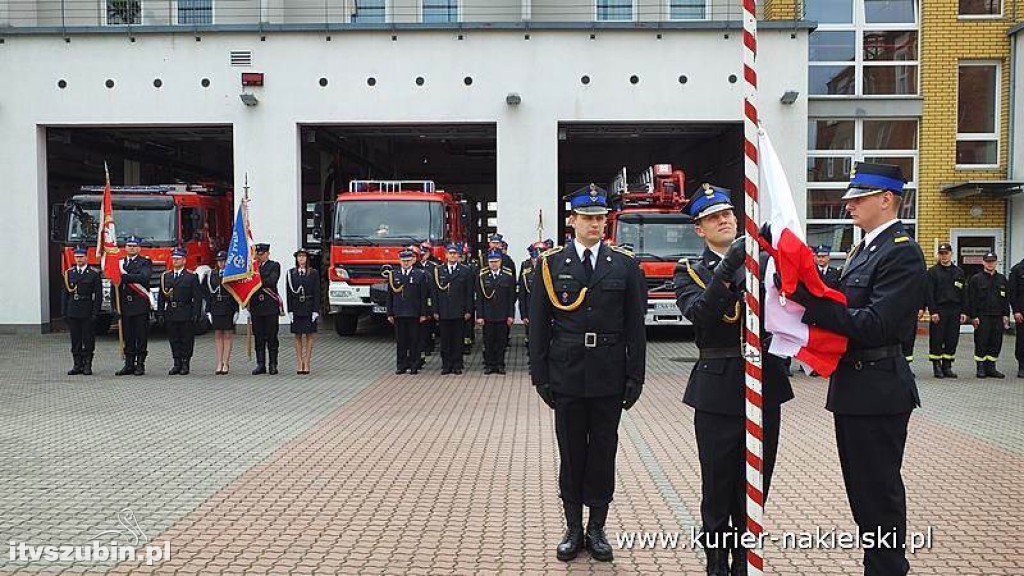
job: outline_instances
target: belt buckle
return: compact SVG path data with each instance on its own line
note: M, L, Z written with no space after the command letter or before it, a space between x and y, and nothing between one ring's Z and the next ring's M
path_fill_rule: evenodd
M585 335L584 341L585 347L590 348L596 348L598 340L597 333L589 332L588 331Z
M306 299L305 296L299 296L298 299L299 302L305 302Z

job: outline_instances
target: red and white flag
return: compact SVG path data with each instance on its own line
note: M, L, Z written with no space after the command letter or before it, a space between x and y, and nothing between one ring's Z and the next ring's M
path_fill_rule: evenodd
M121 281L121 272L119 260L119 252L116 229L112 211L111 189L109 172L105 162L105 182L101 213L101 225L99 229L96 254L102 273L115 285L119 285Z
M759 130L758 144L760 161L760 188L761 214L766 216L771 232L772 242L770 247L761 239L762 246L771 256L764 278L766 292L764 306L765 329L773 335L768 351L778 356L795 358L825 378L833 373L848 345L845 336L803 323L802 318L805 308L796 302L786 299L783 294L793 294L800 282L811 294L846 304L846 299L843 293L828 287L821 278L815 265L813 252L807 244L797 213L791 190L779 159L764 128ZM776 287L774 278L776 271L780 278L781 289Z

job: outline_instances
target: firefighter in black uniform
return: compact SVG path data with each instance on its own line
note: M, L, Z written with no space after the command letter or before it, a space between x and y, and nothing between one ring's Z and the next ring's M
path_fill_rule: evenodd
M92 375L92 365L95 343L95 322L100 310L103 298L102 278L99 272L87 265L87 248L77 246L74 251L74 266L63 272L64 288L62 295L62 305L63 313L69 329L71 341L71 351L73 358L73 368L68 371L67 375Z
M948 243L941 243L938 248L939 261L927 271L928 281L926 287L926 305L929 315L929 359L933 365L933 377L938 378L958 378L951 368L954 360L959 338L959 326L967 320L963 312L964 302L965 274L961 268L952 262L952 246Z
M1017 378L1024 378L1024 259L1012 267L1008 278L1010 299L1013 312L1013 319L1016 326L1015 355L1018 365Z
M568 197L573 211L568 221L576 233L571 245L545 251L538 260L530 305L531 332L530 347L532 381L544 402L554 409L560 460L559 487L568 529L555 550L558 560L572 560L585 545L595 560L611 561L614 554L603 530L614 491L617 430L622 410L631 408L641 395L645 377L646 344L645 319L647 293L643 273L631 254L601 242L607 219L607 192L591 184ZM591 509L585 533L582 518L584 504Z
M738 536L746 527L745 442L746 421L745 400L745 364L740 347L744 316L745 258L744 239L737 239L737 220L728 190L705 184L689 202L688 209L695 222L695 232L706 241L702 258L692 261L681 259L674 270L673 280L677 305L682 313L694 326L699 358L690 374L683 401L695 409L694 424L701 468L702 488L701 508L703 544L707 558L707 574L720 576L746 574L746 550L739 546ZM783 358L765 353L763 368L763 494L767 498L777 453L782 404L793 397ZM762 333L765 350L770 340ZM729 567L730 551L732 555L732 573Z
M482 267L478 259L473 257L471 249L468 243L462 245L462 249L461 256L463 264L467 266L470 272L470 276L473 280L475 294L475 285L477 276ZM475 309L464 324L463 341L463 355L469 355L475 340Z
M462 354L463 344L464 323L473 316L475 278L468 267L459 262L459 246L450 243L446 250L446 263L436 265L427 279L431 295L431 311L440 331L440 351L442 366L441 375L454 374L461 375L464 367Z
M536 265L539 254L543 251L544 243L539 241L529 246L528 251L530 257L521 263L519 276L517 286L517 297L519 312L525 328L524 345L527 349L527 357L529 358L528 350L529 348L529 311L532 288L536 271Z
M906 538L906 501L901 469L911 412L921 404L913 374L901 346L924 304L927 276L923 254L897 217L905 180L898 165L857 163L844 198L853 222L865 232L864 239L850 253L840 281L840 289L847 297L847 306L799 291L790 298L807 307L802 321L849 337L847 349L830 381L826 408L834 413L836 441L848 499L860 533L896 534L864 552L865 575L889 576L906 574L910 569L903 546Z
M970 278L966 291L964 308L965 314L971 321L975 329L974 336L975 349L974 356L977 365L976 378L1002 378L1006 376L996 369L996 362L1001 351L1004 330L1009 327L1009 284L1006 277L996 270L998 256L990 251L983 256L984 269Z
M259 271L261 279L261 288L251 297L248 307L251 318L256 352L257 365L251 373L255 375L268 373L272 375L278 374L279 328L279 317L283 311L283 304L278 291L278 285L281 274L280 264L270 259L270 244L260 243L254 247L259 263Z
M830 265L830 255L832 248L828 245L820 245L815 248L815 257L816 267L820 276L828 288L838 289L840 274L838 269Z
M152 263L148 258L139 255L141 239L136 236L130 236L125 243L127 256L120 261L121 281L118 290L118 307L124 340L125 365L115 374L119 376L131 374L139 376L145 374L145 360L148 353L148 338L150 322L150 315L153 305L149 291L152 272Z
M511 270L502 266L502 251L493 248L487 255L487 267L479 272L476 293L477 324L483 328L484 348L484 374L505 374L505 353L510 328L514 322L514 315L516 281Z
M395 327L396 345L396 374L402 374L407 371L411 374L417 374L419 370L419 335L420 325L425 323L429 311L426 304L429 287L423 271L413 267L415 255L412 250L406 249L399 252L400 268L386 271L385 275L388 283L388 289L386 305L388 321Z
M489 236L488 241L488 247L487 254L495 250L501 251L501 267L511 270L514 278L516 278L516 267L512 257L507 254L507 244L504 240L502 235L498 233L494 233ZM486 262L480 262L480 266L481 270L487 267Z
M162 321L167 332L173 359L173 367L169 370L168 375L188 375L190 371L190 362L194 348L194 328L196 323L200 321L203 297L198 276L185 268L186 250L176 247L172 252L172 269L163 272L160 278L160 289L158 295L158 316Z
M238 318L239 308L238 301L222 286L224 270L226 266L227 252L219 251L216 255L216 268L209 273L204 284L204 296L207 302L207 318L214 333L217 366L215 374L219 375L228 374L235 327Z

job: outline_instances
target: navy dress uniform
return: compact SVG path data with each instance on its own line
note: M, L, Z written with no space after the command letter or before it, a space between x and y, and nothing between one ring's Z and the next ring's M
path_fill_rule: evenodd
M463 247L464 264L469 268L471 278L473 278L474 294L477 275L482 267L481 259L483 255L478 252L479 258L474 258L467 243ZM463 336L463 354L468 355L471 351L473 345L475 341L475 307L471 317L465 321Z
M62 310L70 333L73 368L66 373L69 375L91 375L95 344L95 323L101 307L103 298L102 278L99 272L85 263L71 267L63 272L64 289L62 293ZM87 248L77 247L74 251L75 257L83 257L87 255Z
M251 317L255 346L257 365L252 372L253 375L268 373L273 375L278 373L279 331L279 317L283 311L283 303L277 290L282 270L278 262L269 259L259 264L259 271L261 279L261 288L251 297L248 308ZM256 254L269 252L271 246L265 243L255 244Z
M235 298L223 288L223 272L219 269L212 269L203 284L207 310L210 315L211 328L218 331L235 330L235 316L239 310L239 305ZM217 260L227 260L227 252L219 251L216 256Z
M443 375L452 374L461 374L464 368L463 360L464 334L466 316L473 314L475 278L469 267L456 261L455 263L440 263L433 267L431 274L427 279L429 287L431 303L430 310L436 317L439 331L440 351ZM452 244L447 247L448 254L459 252L459 246Z
M115 375L133 374L138 376L145 374L145 362L148 352L148 342L150 323L150 316L153 306L149 291L149 287L152 275L152 261L143 255L129 256L121 259L121 281L118 287L118 313L121 319L121 325L124 342L125 364ZM139 246L142 240L136 236L131 236L126 239L126 246Z
M476 288L476 308L478 315L478 320L483 322L484 356L484 374L506 374L505 354L509 336L509 319L514 319L516 299L515 295L516 281L513 271L503 266L493 271L489 266L482 269L478 274L478 280ZM499 250L491 250L487 256L488 261L503 261L502 256L506 256Z
M1015 357L1018 364L1017 378L1024 378L1024 259L1012 267L1008 276L1010 301L1016 326L1015 351Z
M183 267L162 272L158 296L158 315L163 321L172 353L173 367L169 370L168 375L186 375L190 373L190 362L194 348L194 331L196 323L200 321L202 308L203 295L198 276ZM172 258L185 258L187 251L177 248L172 251Z
M532 289L536 270L535 266L543 244L542 242L538 242L531 245L528 249L530 257L521 263L517 286L517 301L520 316L524 322L525 326L525 332L524 343L528 352L529 342L529 311L532 294Z
M1005 378L1003 374L996 369L996 362L1001 352L1004 330L1010 314L1009 301L1009 284L1007 278L996 270L990 273L983 270L972 276L968 283L965 301L965 315L975 322L974 341L975 347L974 358L977 364L976 377L981 378L991 377L996 378ZM997 262L997 255L993 252L988 252L982 257L985 262Z
M938 315L938 322L929 321L929 359L933 364L933 376L937 378L958 378L952 370L959 339L959 333L964 304L963 300L966 281L964 271L952 261L948 264L937 263L927 270L926 305L930 315ZM940 254L953 252L950 243L941 243L937 249Z
M390 270L386 274L388 288L386 304L387 316L392 319L395 327L396 345L396 374L401 374L407 371L411 374L418 374L419 350L420 339L419 334L421 320L428 314L427 297L429 289L424 271L411 266L407 269L399 268ZM412 250L402 250L399 254L400 258L406 260L414 257Z
M307 266L301 269L297 267L290 269L286 279L286 294L288 310L291 316L290 329L291 334L311 334L317 331L317 319L321 313L321 284L318 270ZM303 250L295 252L295 256L302 252L308 254Z
M568 530L556 549L559 560L571 560L585 544L596 560L611 561L612 551L603 531L615 487L615 461L618 443L617 431L622 410L631 408L640 396L645 379L646 344L645 323L647 292L642 270L629 252L600 242L588 248L575 239L570 246L553 248L539 256L530 302L531 335L529 348L531 380L541 398L555 410L555 425L560 458L559 487ZM574 215L607 215L607 193L594 186L577 191L569 197ZM591 510L585 533L582 524L582 508L585 504Z
M701 509L703 542L708 564L708 574L727 575L730 550L733 557L733 574L745 574L746 556L735 537L722 535L743 532L746 526L745 443L746 422L745 399L745 365L740 346L745 314L743 297L745 282L743 239L733 241L726 254L719 255L708 246L697 260L680 259L674 270L673 281L677 305L683 315L693 324L699 357L689 376L682 401L694 409L694 425L701 471ZM766 353L763 357L763 495L767 498L776 460L781 418L781 404L794 398L784 359ZM687 206L695 221L716 213L733 209L728 190L706 185ZM762 331L762 341L766 350L771 338Z
M497 249L501 252L502 267L511 270L514 279L516 276L516 266L514 260L504 251L500 249L503 246L507 247L502 235L498 233L494 233L489 236L488 241L492 246L489 248L488 253L492 250ZM481 269L486 268L486 262L481 262L480 265Z
M816 267L821 278L826 285L831 288L837 289L839 284L840 274L839 269L827 264L823 266L816 263ZM815 256L829 256L833 248L828 245L820 245L815 248Z
M906 537L906 496L901 470L911 412L921 404L915 380L901 345L917 319L917 312L922 307L927 276L923 252L896 217L868 232L863 241L851 251L840 281L840 289L847 297L847 305L805 294L801 299L792 298L807 306L802 321L849 337L848 348L830 380L826 408L834 413L836 440L845 486L853 515L861 533L895 534L895 540L864 551L865 575L904 575L910 570L903 547ZM899 167L893 165L858 163L844 199L856 198L889 191L901 197L905 180Z

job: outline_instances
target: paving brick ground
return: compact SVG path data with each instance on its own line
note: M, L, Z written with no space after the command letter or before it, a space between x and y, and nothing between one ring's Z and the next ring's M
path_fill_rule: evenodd
M584 556L569 565L554 561L552 548L563 530L556 487L557 455L551 414L530 388L520 336L515 335L508 376L483 376L476 350L463 377L440 376L436 357L421 376L395 376L389 337L379 332L343 340L330 333L318 337L312 376L295 376L289 335L282 335L282 376L248 377L243 352L236 350L231 376L212 376L212 338L200 337L192 377L166 377L166 342L153 338L148 376L113 378L115 340L101 340L96 378L66 377L66 336L0 337L0 573L111 573L436 574L581 572L639 574L698 574L702 555L688 546L690 530L699 524L699 471L690 410L679 401L696 348L672 332L657 332L651 342L648 383L643 399L622 419L617 492L609 521L609 537L636 531L682 533L678 549L617 549L614 564L599 564ZM905 465L912 531L933 530L933 547L912 557L913 574L1024 574L1024 556L1015 529L1024 512L1020 479L1024 472L1024 379L974 380L967 362L959 362L960 380L931 380L928 363L914 362L925 406L913 416ZM825 382L803 376L794 379L797 398L785 406L779 461L768 512L768 531L853 530L836 456L830 415L823 409ZM130 507L149 544L170 541L171 559L148 567L144 562L11 561L8 543L88 545L99 532L119 529L130 544L132 533L118 524L118 511ZM849 550L785 550L768 545L768 572L780 574L860 574L859 552ZM999 364L1011 377L1012 361Z

